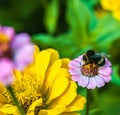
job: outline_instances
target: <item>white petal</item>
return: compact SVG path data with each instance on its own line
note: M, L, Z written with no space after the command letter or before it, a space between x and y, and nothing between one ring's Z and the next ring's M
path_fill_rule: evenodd
M96 87L96 82L94 78L95 77L93 77L89 79L89 84L87 86L88 89L95 89Z
M94 78L96 82L96 86L99 87L101 87L105 85L105 83L103 79L104 78L102 78L99 76L95 76Z
M89 81L89 77L83 76L82 75L79 79L78 84L83 87L86 87Z

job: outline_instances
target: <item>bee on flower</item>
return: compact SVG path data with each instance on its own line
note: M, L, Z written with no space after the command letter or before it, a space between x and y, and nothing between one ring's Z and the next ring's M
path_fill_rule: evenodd
M70 67L69 71L72 76L72 80L75 81L77 81L79 85L83 87L87 87L89 89L93 89L97 87L101 87L105 85L105 83L110 81L111 80L111 76L110 75L112 72L111 64L109 60L108 60L106 56L101 53L98 53L93 50L88 50L86 53L73 60L69 63L69 67Z

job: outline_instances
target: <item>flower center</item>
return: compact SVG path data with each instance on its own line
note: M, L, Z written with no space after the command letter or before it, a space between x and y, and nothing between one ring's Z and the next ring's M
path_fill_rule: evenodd
M34 115L38 115L39 111L45 107L45 104L44 97L42 97L40 93L38 94L31 95L27 96L23 93L25 92L23 92L19 93L18 95L15 96L19 99L18 100L21 104L25 112L27 112L31 104L35 102L37 100L41 98L42 100L42 101L41 105L37 106L35 106ZM1 92L0 93L1 93L6 97L9 103L14 104L14 103L11 98L11 97L6 89L6 88ZM22 96L21 94L22 93Z
M10 49L10 41L6 35L2 33L0 33L0 58L4 57L11 58L12 58L12 51Z
M92 77L98 74L98 68L95 64L91 63L90 64L84 65L82 66L81 70L83 75L90 77Z
M3 42L9 42L9 39L4 33L0 32L0 43Z

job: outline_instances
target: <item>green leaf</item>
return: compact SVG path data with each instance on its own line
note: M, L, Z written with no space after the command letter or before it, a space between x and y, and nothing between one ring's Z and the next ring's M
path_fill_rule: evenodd
M114 66L112 67L113 69L112 80L111 81L116 84L120 86L120 80L119 69L119 65Z
M32 41L42 48L47 48L49 47L57 49L60 53L61 56L64 57L73 57L78 48L76 46L75 42L71 40L71 34L69 33L65 33L67 34L61 34L61 35L57 37L53 37L49 35L42 34L38 34L34 36L33 35Z
M46 34L37 34L32 37L32 41L36 44L42 49L51 47L52 48L57 49L62 57L68 57L72 59L76 57L77 57L85 52L89 49L92 49L92 46L87 45L86 47L82 48L81 49L82 45L81 46L80 42L78 46L76 42L74 38L73 40L73 36L71 32L67 32L67 33L62 34L56 37L51 36Z
M41 48L44 49L42 48L46 48L52 46L52 45L54 42L54 40L52 36L45 34L37 34L32 37L32 41L36 44Z
M90 17L91 19L90 14L90 12L87 6L80 0L67 0L67 10L66 14L68 23L69 24L71 29L77 34L79 35L79 38L84 39L86 38L89 33L89 29Z
M102 48L104 50L109 48L113 41L119 38L120 36L120 32L119 30L120 26L120 22L115 20L110 14L106 14L102 19L98 20L97 24L93 32L92 31L92 36L93 40L92 38L93 43L98 45L98 47ZM103 47L104 46L106 47Z
M105 115L104 111L103 110L99 108L94 108L96 109L93 109L90 111L90 115Z
M47 31L52 34L54 33L56 28L59 14L59 1L57 0L52 0L49 4L48 2L48 6L46 8L44 20Z
M104 115L119 115L120 111L119 107L120 109L120 103L119 98L120 100L120 94L119 96L120 92L120 86L119 86L109 83L109 87L107 83L106 88L104 87L100 89L102 91L100 91L98 96L97 99L98 97L98 102L97 107L98 105L100 109L101 108L104 112ZM93 108L94 106L95 108L94 103L90 102L93 104ZM95 114L98 115L102 115L100 114Z

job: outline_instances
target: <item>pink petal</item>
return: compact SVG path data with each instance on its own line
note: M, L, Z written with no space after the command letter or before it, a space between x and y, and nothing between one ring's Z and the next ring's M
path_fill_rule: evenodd
M82 75L72 75L71 79L74 81L78 81L81 76Z
M110 66L112 65L110 61L106 58L105 59L105 65L103 66L107 66L105 67Z
M99 76L95 76L94 78L96 82L96 86L99 87L101 87L105 85L105 84L104 80L100 77Z
M12 40L15 34L15 32L13 28L11 27L4 27L3 26L2 31L10 40Z
M14 56L15 65L18 69L23 70L25 66L26 66L32 62L33 60L33 54L34 48L32 44L27 44L27 45L23 47L19 50L16 52L15 57Z
M73 61L80 64L81 60L78 59L80 58L75 58Z
M81 61L82 61L83 55L81 55L77 58Z
M80 55L78 59L80 60L80 64L83 65L84 64L82 60L83 56L82 54L81 57Z
M2 32L2 27L0 23L0 32Z
M12 62L9 60L5 58L4 58L0 60L0 82L1 82L5 85L9 85L13 80L12 76L13 66Z
M69 71L71 75L77 75L81 74L80 69L81 68L70 68Z
M80 66L80 61L79 63L73 60L71 62L70 60L69 67L74 68L79 68Z
M25 45L30 43L30 36L28 34L24 33L19 33L21 34L17 34L14 38L13 42L12 43L12 48L14 49L18 48L16 49L20 48Z
M86 87L88 83L90 78L85 76L81 76L78 81L78 84L83 87Z
M109 82L111 80L111 76L110 75L106 76L106 75L99 74L100 78L101 76L105 82Z
M89 84L87 86L88 89L95 89L96 87L96 82L94 78L93 76L93 78L89 78Z
M106 75L110 75L112 72L112 68L110 67L101 67L100 69L99 67L98 73L101 74Z

